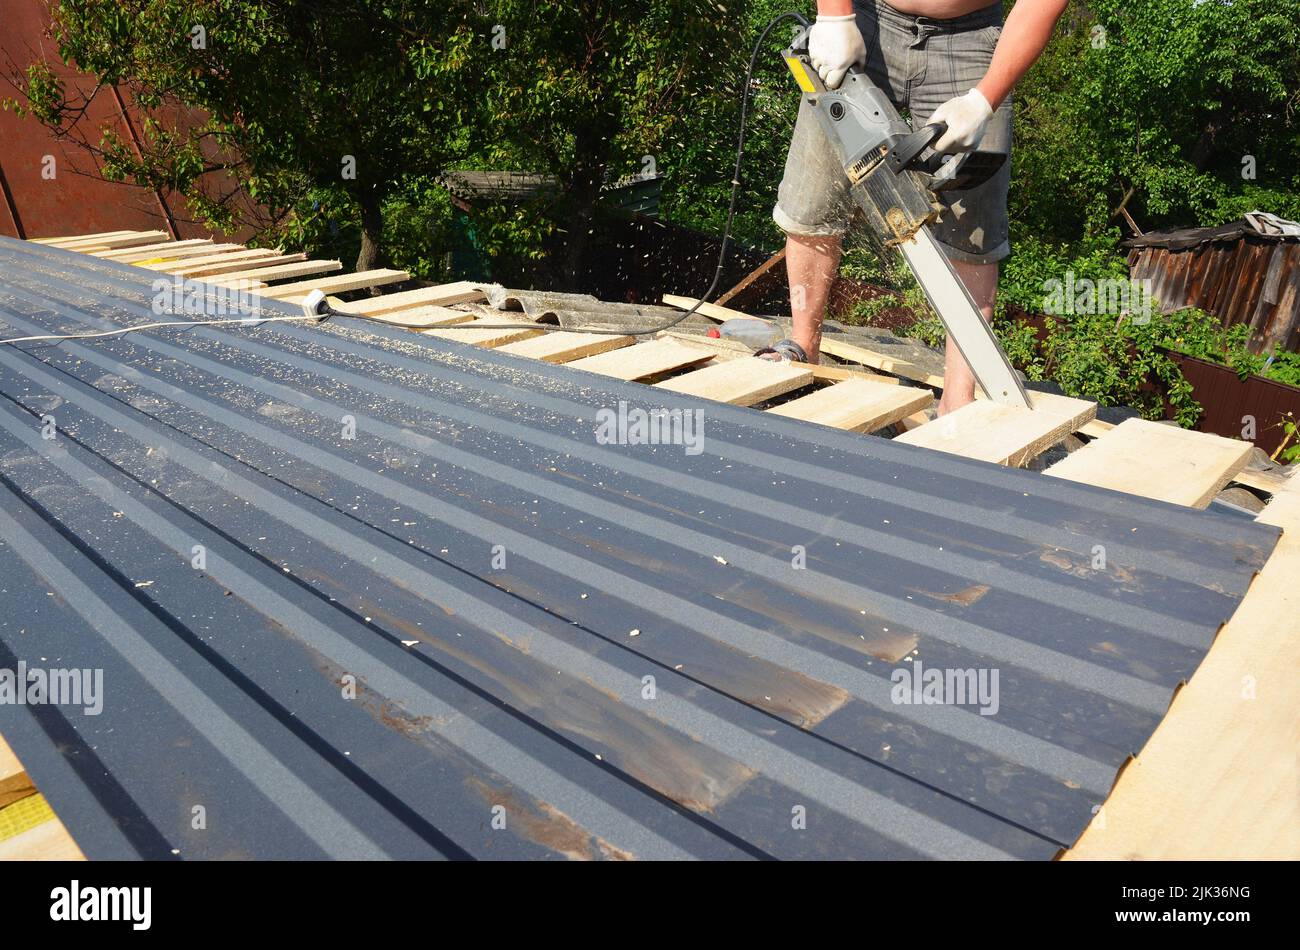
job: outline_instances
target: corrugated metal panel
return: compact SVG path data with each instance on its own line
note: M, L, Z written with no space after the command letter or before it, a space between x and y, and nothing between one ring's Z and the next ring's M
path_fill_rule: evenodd
M937 454L384 328L350 324L152 332L90 342L0 348L0 560L4 591L0 663L103 668L108 699L99 717L52 707L0 706L0 727L89 856L683 857L1049 857L1080 834L1127 756L1140 748L1277 541L1270 527ZM0 316L8 336L151 320L149 277L130 267L0 240ZM703 448L599 443L595 412L618 405L701 411ZM891 675L927 669L998 671L998 708L900 703ZM42 417L54 417L58 439L42 439ZM192 828L197 805L206 808L206 831Z
M1300 388L1259 376L1251 376L1243 381L1232 369L1178 353L1170 353L1192 388L1191 396L1204 407L1204 413L1197 426L1199 430L1240 439L1247 417L1253 418L1256 435L1253 441L1258 448L1271 455L1287 437L1281 424L1288 418L1300 419Z

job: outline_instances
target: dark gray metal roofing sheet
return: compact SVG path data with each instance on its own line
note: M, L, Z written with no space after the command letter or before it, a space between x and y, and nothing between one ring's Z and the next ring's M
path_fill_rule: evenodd
M357 321L149 331L98 340L0 347L0 664L104 669L105 709L98 717L56 706L0 706L0 729L90 857L997 857L1046 858L1076 840L1128 756L1140 749L1271 551L1277 529L771 416ZM4 336L103 329L154 320L150 272L44 247L0 240L0 319ZM704 447L599 444L595 412L618 404L702 411ZM890 674L922 665L933 670L997 670L998 708L897 703ZM57 439L41 438L45 415L56 419ZM206 828L192 828L194 806L206 808Z

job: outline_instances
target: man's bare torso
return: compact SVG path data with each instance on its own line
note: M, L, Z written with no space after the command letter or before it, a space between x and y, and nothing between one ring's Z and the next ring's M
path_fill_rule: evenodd
M889 5L898 11L916 16L923 16L935 19L949 19L962 16L987 7L999 5L1000 0L941 0L885 0Z

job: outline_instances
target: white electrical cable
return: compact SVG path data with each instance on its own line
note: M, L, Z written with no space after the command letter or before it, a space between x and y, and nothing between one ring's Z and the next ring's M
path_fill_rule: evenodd
M0 339L0 344L13 344L35 342L51 342L109 337L134 332L160 328L233 325L247 326L275 322L310 320L319 322L322 317L315 315L299 315L283 316L256 317L203 321L168 321L137 325L104 331L93 331L70 334L50 334L4 339Z

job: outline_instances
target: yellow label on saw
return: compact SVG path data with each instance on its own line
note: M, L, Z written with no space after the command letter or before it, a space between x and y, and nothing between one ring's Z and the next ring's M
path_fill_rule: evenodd
M810 94L815 93L816 89L801 60L795 57L786 57L785 60L790 70L803 92Z

